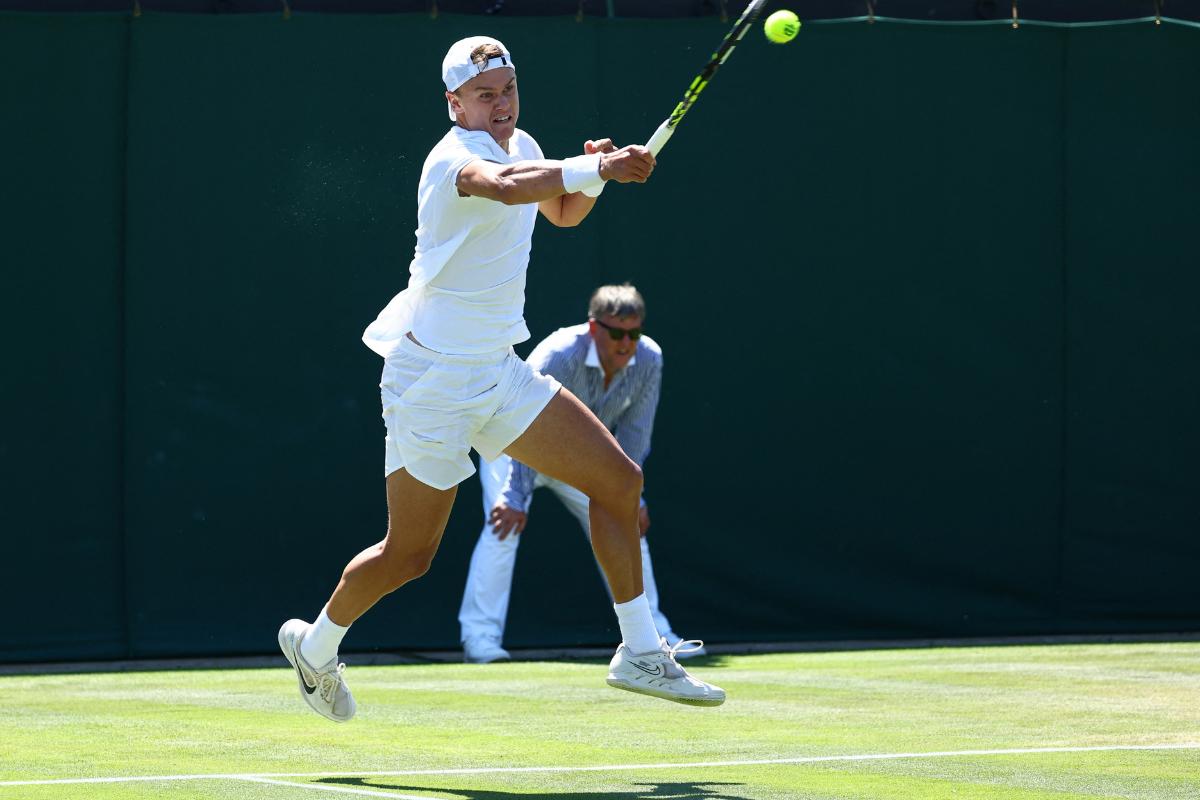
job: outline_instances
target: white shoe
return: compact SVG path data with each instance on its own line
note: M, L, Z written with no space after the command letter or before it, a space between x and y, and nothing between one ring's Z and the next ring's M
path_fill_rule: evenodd
M668 645L665 639L660 639L660 650L640 655L632 654L624 644L619 646L610 664L607 682L610 686L690 705L715 706L722 704L726 696L723 689L693 677L677 662L676 657L682 646L696 643L702 647L703 643L696 640L681 642L672 647Z
M312 709L323 716L335 722L345 722L351 719L356 711L356 703L343 677L345 665L337 663L336 656L320 668L314 668L301 656L300 645L311 624L295 618L284 623L278 634L278 642L283 653L296 672L301 695Z
M463 643L464 655L464 662L480 664L511 660L511 654L501 647L499 637L490 635L480 635L467 638Z
M708 653L702 641L698 640L690 640L698 646L685 649L681 649L676 652L676 659L681 660L698 657L708 656ZM661 636L672 648L685 643L684 639L676 634L672 631L668 631Z

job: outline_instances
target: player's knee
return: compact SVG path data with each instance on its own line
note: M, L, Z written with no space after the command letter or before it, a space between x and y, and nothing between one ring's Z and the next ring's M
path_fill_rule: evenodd
M627 479L627 491L635 497L640 498L643 489L644 481L642 468L635 462L629 461L629 473Z
M413 580L423 576L429 571L435 554L433 549L410 554L404 562L404 566L403 571L408 580Z
M622 469L613 475L605 488L605 498L594 498L615 506L628 506L630 502L637 503L643 489L643 476L641 467L630 459L626 459Z
M397 589L409 582L418 579L427 573L432 563L436 549L429 549L393 555L388 561L389 592Z

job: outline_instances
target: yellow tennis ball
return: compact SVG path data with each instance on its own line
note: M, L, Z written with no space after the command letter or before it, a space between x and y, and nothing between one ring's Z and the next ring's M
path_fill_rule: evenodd
M796 14L789 10L780 10L773 13L765 20L764 31L767 38L772 42L781 44L789 42L796 36L802 24Z

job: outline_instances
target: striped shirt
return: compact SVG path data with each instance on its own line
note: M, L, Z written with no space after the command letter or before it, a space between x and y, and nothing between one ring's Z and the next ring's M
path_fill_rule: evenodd
M662 353L657 343L644 334L638 341L634 355L623 369L613 377L607 389L604 384L604 373L587 323L557 330L537 345L527 360L533 368L558 380L584 403L612 433L626 454L641 467L649 453L652 430L661 387ZM527 512L537 473L530 467L515 460L501 495L505 504L512 508Z

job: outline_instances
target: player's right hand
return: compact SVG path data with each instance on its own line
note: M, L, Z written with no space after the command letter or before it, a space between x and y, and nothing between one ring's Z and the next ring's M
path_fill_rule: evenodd
M491 510L488 521L492 526L497 538L502 541L510 534L517 535L522 533L527 521L527 513L511 508L501 501Z
M606 180L614 180L621 183L636 182L643 183L647 180L654 168L656 162L654 157L644 145L628 145L614 151L601 154L599 175Z

